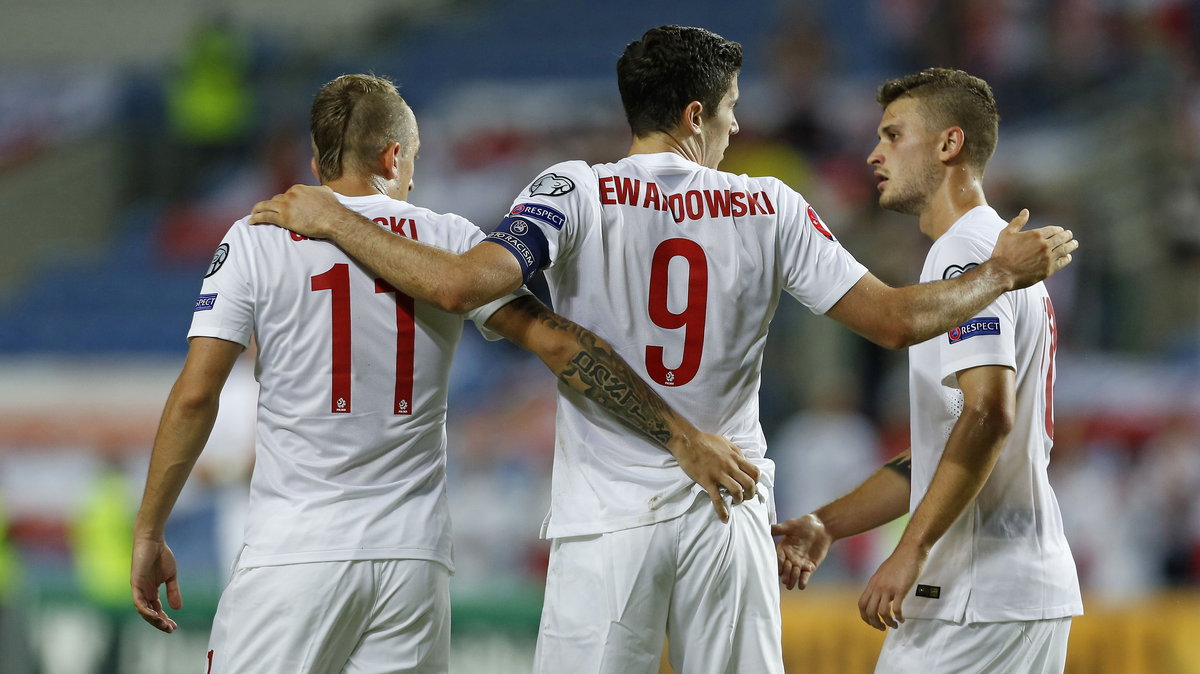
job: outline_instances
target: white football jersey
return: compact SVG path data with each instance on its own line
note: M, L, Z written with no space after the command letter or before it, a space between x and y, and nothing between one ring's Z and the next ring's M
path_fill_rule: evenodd
M329 242L308 239L277 227L248 225L244 219L233 225L217 250L198 298L189 337L215 337L247 345L253 333L259 348L255 375L260 382L256 451L241 566L255 566L323 561L402 558L427 559L451 566L451 542L445 487L446 418L448 375L464 319L401 295ZM339 197L340 203L398 234L459 253L483 240L483 232L459 215L440 214L383 196ZM479 327L515 293L467 314Z
M488 240L507 246L524 265L543 266L556 311L605 338L674 409L704 430L729 437L762 471L761 482L769 489L773 483L773 463L764 458L765 441L757 415L763 343L783 289L818 314L827 311L867 272L836 240L801 196L776 179L741 176L706 168L672 153L634 155L613 164L589 165L576 161L553 165L520 194L501 226ZM683 514L699 490L665 449L626 427L580 393L560 387L551 507L542 535L556 537L600 533L662 521ZM524 236L535 226L545 237Z
M1083 613L1075 565L1064 534L1060 510L1046 475L1053 438L1053 394L1057 332L1053 308L1043 283L1031 287L1004 294L977 315L948 333L909 348L912 464L911 510L918 506L932 481L951 431L963 408L963 395L957 384L957 372L973 367L995 365L1014 369L1016 386L1015 424L990 476L976 499L933 547L912 595L904 601L905 616L971 622L1021 621L1064 617ZM966 214L932 245L921 275L922 282L952 278L987 260L1005 223L991 207L979 206Z

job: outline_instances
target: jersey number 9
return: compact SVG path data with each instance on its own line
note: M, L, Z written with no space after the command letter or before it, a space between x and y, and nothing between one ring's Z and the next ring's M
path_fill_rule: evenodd
M648 304L649 317L656 326L672 330L684 329L683 355L677 368L668 368L664 362L664 346L648 345L645 352L647 372L652 380L663 386L679 386L689 383L695 376L702 360L706 317L708 280L707 257L702 247L691 239L675 238L662 242L655 250L652 257ZM668 304L669 266L675 257L684 258L688 268L686 305L678 312L672 311Z

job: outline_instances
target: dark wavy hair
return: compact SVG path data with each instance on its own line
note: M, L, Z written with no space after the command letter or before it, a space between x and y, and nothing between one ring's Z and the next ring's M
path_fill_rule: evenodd
M668 131L677 125L680 112L692 101L700 101L707 116L713 114L742 65L742 46L702 28L667 25L649 29L639 40L629 44L617 63L618 86L628 122L635 137L641 137L657 131Z

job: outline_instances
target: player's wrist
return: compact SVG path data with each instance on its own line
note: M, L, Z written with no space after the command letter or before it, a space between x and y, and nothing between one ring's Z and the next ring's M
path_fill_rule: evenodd
M164 532L161 528L156 530L150 529L141 530L135 529L133 538L135 542L142 543L151 543L160 544L165 542Z
M822 534L832 542L838 540L845 536L838 535L835 518L827 518L827 513L822 514L825 508L821 508L817 510L797 518L797 520L801 520L807 527Z
M694 434L686 432L681 432L677 429L671 427L670 432L670 437L663 443L665 448L677 459L682 461L690 457L697 443L697 439Z
M897 545L896 552L919 560L923 560L927 558L934 542L924 535L910 531L906 531Z
M165 524L156 523L147 519L145 520L140 516L135 519L133 530L133 536L135 541L163 542L164 538Z
M341 207L336 216L321 219L319 237L337 244L341 243L346 236L350 235L354 232L354 228L368 225L370 221L367 221L358 214Z
M1002 292L1007 292L1016 288L1016 276L1014 272L1006 267L998 258L991 258L978 266L978 272L988 283Z

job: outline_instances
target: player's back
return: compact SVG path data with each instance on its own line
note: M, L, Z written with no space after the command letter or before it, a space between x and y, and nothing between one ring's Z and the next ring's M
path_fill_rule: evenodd
M203 313L198 313L191 333L244 342L252 329L258 343L259 421L243 562L253 564L381 558L426 558L450 565L448 520L445 504L445 421L448 369L461 332L462 318L416 302L392 289L328 242L310 240L275 227L253 227L242 221L233 226L223 243L224 265L205 278ZM343 204L398 234L452 250L464 251L483 237L477 228L457 216L439 215L381 195L339 198Z
M558 164L531 185L510 211L546 232L553 264L545 272L556 310L606 338L675 409L705 430L727 436L764 469L763 483L770 486L772 475L758 418L759 377L766 334L783 289L814 310L823 313L866 272L829 234L804 199L775 179L739 176L706 168L671 153L631 156L617 163L588 166L580 161ZM607 417L597 405L572 392L560 392L566 402L559 407L554 509L548 535L570 535L605 526L601 521L636 524L662 519L662 501L651 498L653 513L645 514L647 495L669 495L672 488L689 482L670 455ZM624 494L617 498L600 497L614 485Z

